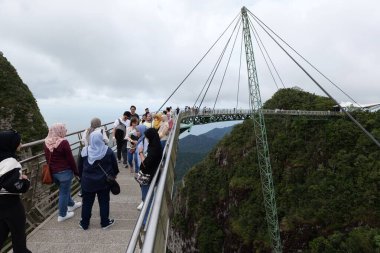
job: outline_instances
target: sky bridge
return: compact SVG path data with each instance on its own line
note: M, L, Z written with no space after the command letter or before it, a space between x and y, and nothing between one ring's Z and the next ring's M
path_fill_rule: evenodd
M166 252L171 219L174 211L172 202L174 189L175 167L178 148L179 134L193 125L225 121L252 119L254 123L253 132L256 138L256 144L266 218L268 233L272 246L273 252L282 252L275 197L264 116L276 117L291 116L297 117L302 116L314 119L323 119L339 116L346 116L354 122L374 143L380 147L380 143L353 118L344 108L340 107L342 112L320 111L284 110L280 108L272 110L263 110L252 44L251 34L258 35L252 23L255 20L264 30L266 25L247 9L243 7L240 13L234 19L221 36L225 33L230 26L234 28L219 58L194 104L201 109L207 93L229 43L234 41L231 51L231 55L241 27L242 35L240 59L244 45L247 65L249 110L235 109L216 110L216 105L230 58L228 60L218 92L212 109L185 111L174 117L174 123L165 146L162 160L156 174L153 178L145 202L153 201L150 209L145 203L141 211L137 211L136 207L140 202L140 190L132 175L121 165L118 180L121 186L121 195L111 196L110 217L116 220L115 225L106 230L100 229L97 203L94 204L93 214L89 230L85 232L79 228L80 209L76 210L75 217L62 223L56 222L57 210L58 190L54 185L50 186L42 185L40 181L42 164L46 163L43 153L35 151L42 150L43 139L38 141L24 145L24 158L21 162L26 173L31 180L31 190L23 196L26 208L28 231L27 245L34 252ZM73 154L78 155L80 148L81 130L68 135ZM286 50L285 52L294 62L328 97L339 105L336 101ZM157 111L160 111L217 42L219 38ZM79 189L78 182L74 181L72 192L75 195ZM269 66L278 76L284 88L286 88L271 60L273 67ZM108 133L112 128L112 122L104 125ZM148 213L149 217L145 226L143 224L143 217ZM264 46L260 39L256 39L258 45Z
M170 219L173 209L172 205L173 189L175 174L175 164L178 148L178 137L183 130L181 125L189 120L196 124L206 124L216 122L236 120L243 120L249 117L250 110L225 109L203 112L184 111L174 118L174 125L165 148L163 158L159 168L159 173L154 178L152 183L154 187L149 190L148 197L153 199L152 208L148 211L146 205L140 213L136 208L141 201L140 188L130 172L121 164L119 165L120 173L117 179L121 187L121 194L116 196L111 194L110 209L110 217L116 220L115 225L106 230L102 230L100 224L98 203L94 203L90 227L86 232L79 227L79 222L81 215L81 208L77 209L73 218L63 222L57 222L57 211L58 191L54 185L50 186L40 184L40 177L42 165L46 162L42 153L32 154L32 149L42 148L43 140L25 144L23 148L25 158L21 162L26 173L31 180L32 187L28 193L24 195L24 202L26 203L28 231L27 243L32 252L138 252L148 246L144 252L165 252ZM315 111L311 112L303 111L266 110L266 113L279 116L284 115L313 115L317 117L334 116L342 115L336 112ZM81 140L84 129L67 135L74 155L78 154ZM76 194L79 190L78 182L74 179L72 193L77 202L81 200ZM150 218L146 227L142 227L142 217L145 212L150 212ZM112 129L112 122L104 125L109 133ZM194 120L194 117L212 119L216 120ZM110 142L110 147L114 147L114 143Z

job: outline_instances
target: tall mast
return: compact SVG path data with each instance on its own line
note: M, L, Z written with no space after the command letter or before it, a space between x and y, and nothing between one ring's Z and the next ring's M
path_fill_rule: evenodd
M243 34L245 46L246 57L248 77L249 95L252 118L254 122L254 131L256 139L256 144L263 196L269 235L270 236L273 252L282 252L276 205L274 185L272 175L272 170L270 160L265 123L263 114L261 108L262 108L262 104L259 87L251 37L248 17L246 7L241 8L243 27Z

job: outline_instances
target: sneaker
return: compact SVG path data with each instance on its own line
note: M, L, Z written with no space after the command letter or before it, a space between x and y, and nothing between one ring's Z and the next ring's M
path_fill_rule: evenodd
M115 220L114 219L110 219L108 225L104 226L102 226L102 229L106 229L113 225L115 222Z
M143 201L137 206L137 210L141 211L143 207L144 202Z
M74 212L69 211L65 214L67 215L63 217L62 216L58 216L58 222L61 222L71 218L74 216Z
M79 226L82 230L86 230L89 228L84 226L83 226L81 222L79 222Z
M71 212L78 208L82 206L82 202L74 202L76 203L72 206L68 206L68 211Z

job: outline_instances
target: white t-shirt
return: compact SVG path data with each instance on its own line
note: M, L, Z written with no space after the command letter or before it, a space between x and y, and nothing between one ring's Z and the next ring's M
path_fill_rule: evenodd
M136 128L134 128L131 126L130 126L126 128L126 134L124 139L128 141L127 144L127 148L131 148L132 146L131 142L128 140L130 140L132 135L135 135L136 137L136 132L137 132Z
M116 119L114 123L114 127L117 127L120 123L121 122L122 123L127 127L131 126L130 125L130 120L128 119L124 121L123 118L119 118L117 119ZM120 122L119 121L120 119Z

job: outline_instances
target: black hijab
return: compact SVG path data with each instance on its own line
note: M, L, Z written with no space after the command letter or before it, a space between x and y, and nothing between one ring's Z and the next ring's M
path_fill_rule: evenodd
M8 130L6 131L1 131L0 134L0 162L6 159L11 157L16 158L16 151L18 147L21 142L21 135L14 130Z
M162 149L160 139L157 130L153 128L150 128L146 130L144 134L146 138L147 138L149 142L147 152L147 156L144 161L143 164L144 169L143 172L148 174L153 175L157 169L162 157Z

